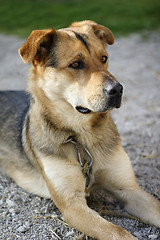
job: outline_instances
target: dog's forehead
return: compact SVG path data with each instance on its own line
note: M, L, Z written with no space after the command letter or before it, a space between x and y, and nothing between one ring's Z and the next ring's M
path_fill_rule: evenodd
M67 49L69 49L75 51L80 47L84 47L89 53L92 47L95 51L97 50L104 49L104 47L100 40L97 37L93 32L94 31L86 31L86 29L83 29L81 32L79 28L64 28L66 29L61 29L57 31L61 34L61 39L60 43L67 47Z
M92 39L96 39L98 40L96 36L93 32L89 31L90 32L86 31L80 31L80 29L76 28L65 28L67 29L59 30L63 33L67 35L69 39L74 40L78 40L76 39L80 40L85 39L83 40L90 41Z

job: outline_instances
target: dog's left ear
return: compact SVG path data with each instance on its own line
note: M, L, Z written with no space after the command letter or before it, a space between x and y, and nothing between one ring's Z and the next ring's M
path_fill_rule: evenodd
M45 60L47 57L53 44L54 36L55 38L55 32L57 32L53 29L48 29L44 30L34 30L22 46L18 51L24 63L34 62L32 63L36 62L39 63Z
M101 25L96 23L96 22L88 20L85 21L77 22L72 23L70 27L73 27L82 28L87 31L87 30L90 31L90 30L94 31L95 35L101 40L103 44L108 44L112 45L114 42L114 37L111 31L107 28Z

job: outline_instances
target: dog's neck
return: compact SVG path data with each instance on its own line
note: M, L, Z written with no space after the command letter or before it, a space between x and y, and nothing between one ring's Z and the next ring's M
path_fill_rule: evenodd
M56 109L58 108L53 106L55 105L50 106L49 103L44 103L39 101L39 97L38 99L33 97L34 100L31 101L31 115L30 113L31 118L35 118L37 119L34 121L34 125L35 123L40 127L41 125L46 126L46 130L55 135L58 136L59 142L63 142L67 140L69 136L73 136L80 142L86 142L89 137L88 135L92 132L93 133L94 131L94 136L91 138L94 139L93 137L96 139L103 137L105 133L104 132L104 128L106 125L106 131L108 127L107 123L110 118L110 113L94 113L84 114L78 113L74 108L72 116L68 116L64 109ZM39 119L43 120L43 124L39 122ZM43 100L44 102L44 97Z

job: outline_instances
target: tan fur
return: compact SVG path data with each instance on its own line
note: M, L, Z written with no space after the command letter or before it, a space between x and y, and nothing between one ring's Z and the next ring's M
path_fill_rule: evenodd
M106 106L107 97L104 94L104 88L108 82L118 82L108 70L108 61L102 65L101 58L103 55L108 56L105 48L107 44L113 44L114 40L112 33L106 28L91 21L85 21L83 22L75 23L66 29L33 31L19 51L22 58L25 63L32 62L32 70L28 88L33 97L23 130L23 146L29 160L34 167L32 171L24 171L22 167L21 172L16 169L8 175L13 177L17 183L28 191L46 197L52 197L55 203L62 213L65 219L71 226L88 235L100 240L127 240L136 239L127 231L108 222L87 206L85 198L85 190L86 180L82 172L81 167L77 159L77 153L75 147L72 143L63 144L69 136L73 136L77 141L89 150L93 157L92 173L89 186L90 191L94 185L100 187L109 191L125 204L125 208L132 214L140 218L145 222L160 227L160 203L148 194L141 190L137 183L129 158L121 146L120 139L115 125ZM69 65L80 59L86 63L84 69L72 69ZM75 109L77 105L84 107L92 111L87 114L78 113ZM76 37L74 32L80 34L87 43L87 45ZM50 65L53 60L54 66Z

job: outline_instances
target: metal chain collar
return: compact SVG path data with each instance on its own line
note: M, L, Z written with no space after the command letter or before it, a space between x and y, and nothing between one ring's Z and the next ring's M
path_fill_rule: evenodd
M64 142L62 143L64 144L68 143L72 143L75 147L77 151L77 156L79 164L80 163L82 170L82 172L84 176L86 179L86 192L88 192L87 188L88 188L90 181L90 177L92 170L93 157L92 156L86 147L82 146L80 143L76 142L72 136L70 137Z

